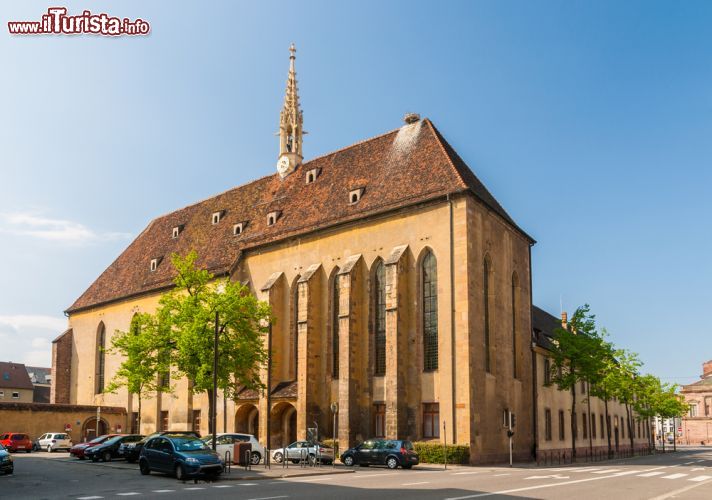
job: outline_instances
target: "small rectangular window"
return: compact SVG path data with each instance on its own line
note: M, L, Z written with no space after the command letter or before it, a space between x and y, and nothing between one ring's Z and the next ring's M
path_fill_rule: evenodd
M315 182L315 181L319 175L320 171L320 169L316 168L310 170L306 172L306 184L309 184Z
M268 214L267 223L268 226L271 226L275 224L279 218L282 212L278 211L273 211Z
M192 430L196 432L200 432L201 420L201 410L193 410L192 413Z
M425 403L423 406L423 438L439 438L439 403Z
M172 237L173 239L177 239L182 231L184 226L180 225L172 228Z
M15 399L19 399L19 392L12 392L12 398Z
M169 420L168 411L161 411L160 414L160 430L163 431L167 431L168 429L168 422Z
M374 437L385 437L385 404L374 404L374 426L375 432Z
M157 258L155 258L151 260L150 265L150 271L153 272L157 270L157 267L159 263L159 259Z
M4 391L0 391L0 398L4 398Z
M212 214L212 218L211 220L213 225L217 224L221 221L224 214L224 211L217 211Z
M242 234L243 228L243 223L238 223L233 226L233 235L237 236L241 234Z

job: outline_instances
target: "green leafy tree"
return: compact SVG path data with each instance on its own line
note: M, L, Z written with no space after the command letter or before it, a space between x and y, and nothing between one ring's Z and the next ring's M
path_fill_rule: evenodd
M163 346L170 346L170 361L178 376L186 376L191 382L191 390L195 393L207 392L211 403L210 416L214 415L215 410L212 406L213 380L214 333L217 328L218 340L217 388L228 398L234 398L242 387L257 389L264 388L259 376L260 367L265 364L267 357L263 336L267 334L272 317L269 305L257 299L244 284L227 278L217 279L209 272L196 266L197 255L194 251L183 257L174 253L172 262L177 272L174 289L162 296L156 313Z
M680 418L686 414L689 410L689 406L681 395L677 393L679 386L676 384L662 384L660 392L658 394L656 409L658 414L662 418L671 418L675 419ZM677 429L674 428L673 447L676 452ZM663 436L663 448L665 440Z
M576 460L576 386L582 381L589 381L599 370L599 361L596 356L601 340L596 331L595 316L590 313L590 309L587 304L576 309L571 319L566 326L555 329L552 342L552 380L561 391L570 391L572 395L571 404L571 420L572 459Z
M651 427L651 420L657 413L656 405L661 391L661 384L658 378L649 374L638 376L635 380L636 390L635 389L636 397L633 403L633 407L635 411L640 417L644 418L645 422L648 427L649 446L654 447L653 434Z
M152 393L169 391L169 389L159 385L159 374L167 369L166 360L161 358L160 353L163 347L160 338L158 320L152 315L144 313L134 314L129 331L116 331L112 339L112 347L108 351L122 356L123 360L118 370L107 387L107 392L116 393L119 388L126 387L130 394L136 394L138 398L138 422L139 430L142 414L142 401Z
M610 379L611 391L614 397L618 399L620 403L624 404L626 409L626 420L627 430L630 442L631 450L634 450L634 439L632 425L632 417L631 406L635 401L638 387L636 380L639 374L639 369L642 365L637 355L624 349L620 349L615 352L614 356L616 363L616 369L612 370Z

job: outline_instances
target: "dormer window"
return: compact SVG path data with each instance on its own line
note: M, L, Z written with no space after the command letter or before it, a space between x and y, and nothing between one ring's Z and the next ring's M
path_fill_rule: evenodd
M172 228L172 237L173 239L177 239L183 229L183 227L184 226L180 225Z
M268 214L267 223L268 227L274 225L277 221L281 213L280 211L273 211Z
M358 202L361 198L362 195L364 191L364 188L359 188L357 189L351 190L349 193L349 202L350 204L354 204Z
M233 234L234 236L238 236L241 234L242 234L244 227L244 223L241 222L241 223L234 224L233 229Z
M310 170L306 172L306 184L309 184L315 182L315 181L319 175L320 171L320 169L316 168Z
M152 258L150 264L150 271L153 272L157 270L158 265L159 265L162 258Z
M215 225L219 223L222 219L224 215L225 211L223 210L221 211L215 212L212 214L212 218L211 220L213 225Z

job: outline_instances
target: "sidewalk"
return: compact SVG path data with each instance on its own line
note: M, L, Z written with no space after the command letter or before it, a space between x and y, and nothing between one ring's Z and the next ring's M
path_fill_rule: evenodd
M347 468L343 466L334 467L330 465L325 465L318 467L301 467L298 465L291 465L288 467L284 467L280 464L273 464L270 468L266 468L262 465L252 466L251 470L247 470L243 467L233 465L230 472L224 472L220 477L219 481L244 481L289 478L326 475L333 474L347 474L355 472L354 468Z

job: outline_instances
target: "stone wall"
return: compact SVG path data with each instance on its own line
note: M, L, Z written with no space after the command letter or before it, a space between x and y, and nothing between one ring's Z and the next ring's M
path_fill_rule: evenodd
M52 362L50 399L50 403L62 403L66 404L70 403L71 372L72 362L72 354L73 332L70 328L52 342Z

